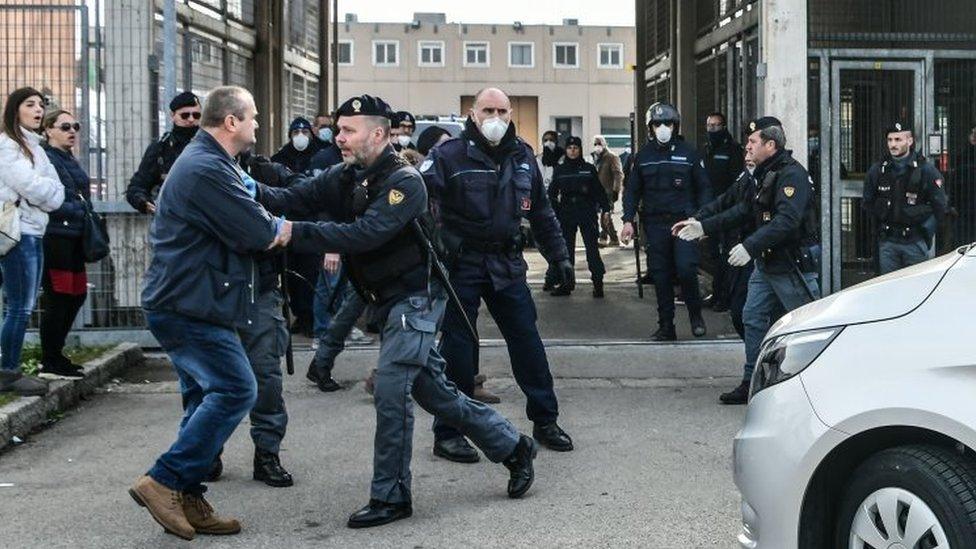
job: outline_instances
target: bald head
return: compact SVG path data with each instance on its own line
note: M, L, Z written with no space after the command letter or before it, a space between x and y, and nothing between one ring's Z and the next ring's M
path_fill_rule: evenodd
M511 118L511 104L508 96L500 89L491 87L483 89L476 94L471 112L471 116L479 126L484 120L494 117L500 117L505 123L510 122Z

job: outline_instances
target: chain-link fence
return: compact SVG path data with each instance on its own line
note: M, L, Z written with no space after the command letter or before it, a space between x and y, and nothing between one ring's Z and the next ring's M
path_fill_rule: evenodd
M134 212L124 199L126 185L137 168L146 147L170 127L168 102L162 81L162 14L149 0L0 0L0 89L4 96L20 86L32 86L42 91L51 104L72 112L84 127L76 155L90 176L94 207L106 216L111 239L111 255L98 263L88 265L89 297L75 327L112 330L141 329L144 325L140 297L143 277L150 255L147 236L150 217ZM215 86L233 84L254 90L257 35L254 25L256 5L260 0L177 0L178 14L176 57L177 89L192 91L203 97ZM285 36L286 50L296 53L295 65L285 61L283 87L285 116L313 116L318 109L318 67L307 60L317 60L320 0L287 0L283 8L291 30Z

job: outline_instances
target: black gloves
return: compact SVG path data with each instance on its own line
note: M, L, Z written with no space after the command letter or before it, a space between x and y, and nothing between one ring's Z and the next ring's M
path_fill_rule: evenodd
M266 157L259 155L252 155L247 160L247 168L252 177L259 182L271 187L282 187L287 186L287 181L293 174L283 165L272 162Z
M567 290L571 291L575 289L576 280L575 279L575 271L573 266L567 258L558 262L556 266L556 269L558 277L558 286Z

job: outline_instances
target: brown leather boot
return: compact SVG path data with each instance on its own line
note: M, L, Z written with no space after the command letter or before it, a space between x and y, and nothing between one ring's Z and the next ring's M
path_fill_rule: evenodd
M192 540L195 535L195 530L188 521L183 509L183 499L182 494L163 485L145 474L139 478L129 490L130 496L141 506L146 508L154 520L162 526L166 532L187 540Z
M198 534L217 535L230 535L239 533L241 529L240 522L235 518L217 516L212 506L201 496L190 494L184 494L182 507L187 520Z
M501 402L501 398L492 393L483 386L486 379L482 374L475 377L475 384L472 397L475 400L488 404L496 404Z

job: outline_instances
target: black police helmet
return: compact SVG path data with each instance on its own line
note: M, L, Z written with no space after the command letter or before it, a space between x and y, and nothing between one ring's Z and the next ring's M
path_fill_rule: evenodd
M645 122L646 126L651 126L653 122L672 123L677 127L680 123L680 115L678 111L673 105L662 102L658 102L651 105L647 110L645 114Z

